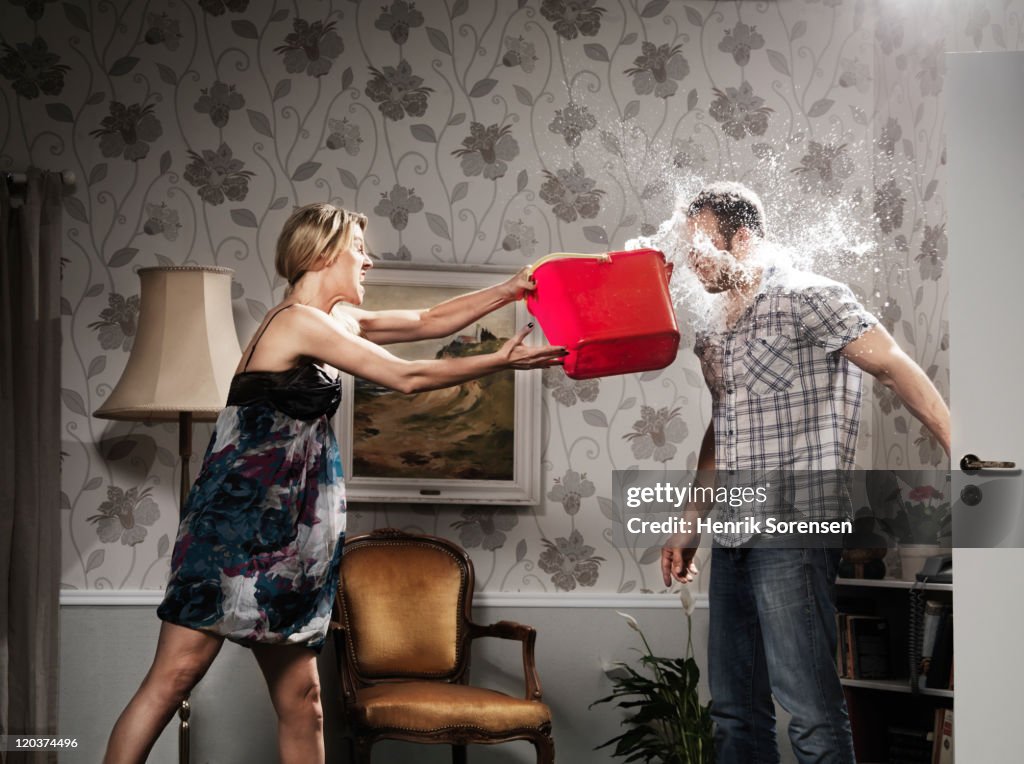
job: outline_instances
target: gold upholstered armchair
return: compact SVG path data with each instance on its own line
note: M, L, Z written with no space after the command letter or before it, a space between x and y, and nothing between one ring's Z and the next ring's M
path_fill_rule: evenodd
M470 620L475 573L467 553L452 542L433 536L408 534L394 529L381 529L349 539L342 555L340 581L331 628L334 634L338 667L357 763L368 764L373 743L385 739L452 745L453 763L465 763L467 744L489 744L528 739L536 748L538 764L554 762L550 710L543 702L534 656L535 629L505 620L485 627ZM525 700L468 684L472 640L483 636L522 641L525 682Z

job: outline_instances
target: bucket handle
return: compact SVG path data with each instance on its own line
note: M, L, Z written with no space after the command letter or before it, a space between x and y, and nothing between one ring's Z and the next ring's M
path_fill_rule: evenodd
M543 257L531 265L527 274L532 276L536 269L543 264L549 261L557 259L595 259L604 262L611 262L611 255L607 253L595 254L558 252L556 253L551 253Z

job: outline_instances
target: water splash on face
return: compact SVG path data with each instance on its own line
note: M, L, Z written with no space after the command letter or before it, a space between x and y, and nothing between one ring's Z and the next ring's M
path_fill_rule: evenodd
M723 171L715 177L706 177L691 169L683 172L679 167L644 168L644 176L664 186L670 204L662 223L651 233L626 240L626 248L649 247L661 250L676 267L669 290L682 320L716 330L726 314L724 303L728 298L724 293L710 294L693 269L694 260L707 272L733 273L732 285L772 266L814 272L841 282L865 284L865 274L877 274L881 256L874 239L874 220L863 187L851 187L849 193L809 194L802 173L811 172L802 165L788 170L797 160L788 157L803 148L775 150L761 143L760 154L750 165L740 169L737 162L723 165ZM766 211L766 238L755 238L749 257L740 263L730 252L720 250L700 231L690 241L685 211L693 197L712 180L737 178L760 195ZM841 144L842 155L857 154L866 173L871 172L871 147L865 143L856 145Z
M676 265L670 288L681 317L706 314L724 297L708 294L690 266L689 247L702 249L709 262L735 267L731 254L708 249L704 241L687 242L684 209L707 183L733 179L753 189L763 199L766 215L766 240L755 250L758 264L786 264L846 283L866 297L863 304L872 312L881 312L885 298L874 289L887 281L899 284L908 266L883 254L875 242L884 242L875 219L877 200L875 156L885 156L885 174L906 188L914 171L855 128L845 130L834 121L833 128L757 142L756 137L738 141L726 135L700 111L677 122L670 135L664 118L660 125L647 124L636 109L623 111L609 100L592 96L601 88L586 86L587 94L580 92L574 98L585 101L595 123L582 128L571 152L561 147L539 152L547 170L568 168L578 161L602 193L598 219L579 222L604 230L610 242L626 240L625 247L651 246L660 250ZM564 84L571 100L584 87L575 79Z

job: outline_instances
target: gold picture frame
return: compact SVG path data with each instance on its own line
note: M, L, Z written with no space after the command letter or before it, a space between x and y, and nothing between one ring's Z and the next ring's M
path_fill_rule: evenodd
M342 454L348 501L536 505L540 499L540 370L510 370L448 388L405 396L344 373L341 405L334 422ZM514 271L496 268L461 269L378 265L367 274L364 309L426 308L451 297L498 283ZM497 310L456 335L442 339L387 345L388 351L407 359L436 357L439 353L457 354L493 351L530 319L523 300ZM526 339L528 344L538 344L539 329Z

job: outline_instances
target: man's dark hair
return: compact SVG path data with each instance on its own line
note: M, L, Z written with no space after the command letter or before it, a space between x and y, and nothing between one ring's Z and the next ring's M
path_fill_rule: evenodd
M693 217L705 209L711 210L718 222L720 231L727 242L727 247L731 247L734 235L742 227L746 227L754 234L764 238L765 232L765 215L762 202L755 192L742 184L735 182L719 182L708 185L700 191L690 204L686 211L687 217Z

